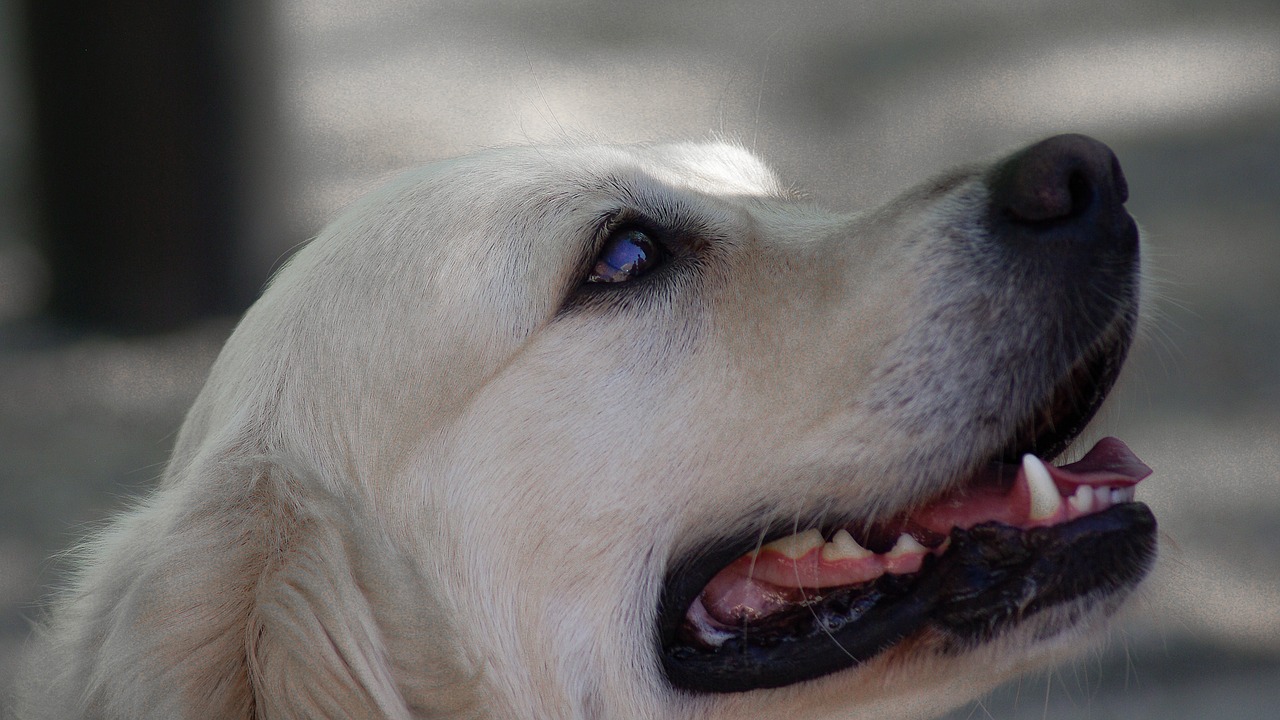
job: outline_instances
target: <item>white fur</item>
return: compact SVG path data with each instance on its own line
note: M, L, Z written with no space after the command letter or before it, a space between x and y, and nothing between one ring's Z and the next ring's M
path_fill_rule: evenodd
M999 444L999 430L957 439L955 429L982 409L968 378L1000 360L1000 348L929 348L919 327L935 294L933 262L944 231L972 234L985 191L975 172L960 172L867 216L832 214L793 201L759 160L735 146L690 145L502 150L437 164L405 177L352 207L288 265L230 338L185 424L160 489L85 547L81 573L36 643L17 706L22 718L561 718L924 717L938 712L1067 647L1090 623L1033 644L1034 627L963 656L937 656L924 636L855 669L785 689L698 697L670 689L657 664L652 628L666 563L689 545L820 507L872 515L937 493ZM577 301L590 239L604 218L623 209L700 228L704 265L636 301ZM876 393L927 385L938 392L919 409L886 409Z

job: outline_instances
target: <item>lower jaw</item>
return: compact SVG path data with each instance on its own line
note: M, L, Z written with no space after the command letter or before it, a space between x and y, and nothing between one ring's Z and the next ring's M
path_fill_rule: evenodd
M1048 608L1091 597L1121 598L1144 577L1155 554L1155 519L1142 503L1126 503L1067 523L1024 530L993 522L952 531L946 553L926 559L921 571L907 575L885 575L870 583L828 590L804 606L753 621L731 631L721 644L709 645L684 622L664 625L661 653L665 672L675 686L702 692L736 692L789 685L856 666L927 630L942 634L955 649L976 645Z

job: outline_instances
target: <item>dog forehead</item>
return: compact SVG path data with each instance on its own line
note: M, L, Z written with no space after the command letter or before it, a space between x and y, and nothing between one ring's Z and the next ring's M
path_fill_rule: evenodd
M254 315L257 322L278 327L305 326L309 331L289 333L317 346L297 355L340 366L339 358L351 355L351 367L371 368L367 347L386 348L388 337L408 333L440 346L481 353L466 364L479 368L501 360L550 319L578 282L610 219L635 213L668 224L726 231L741 227L747 199L778 192L777 179L761 160L739 146L716 142L660 145L614 145L499 148L435 163L403 175L357 202L329 226L278 275ZM397 359L394 367L438 367L441 363ZM411 343L397 348L396 355L412 354Z
M453 171L460 174L487 173L488 168L497 168L508 181L560 181L564 187L580 187L586 184L612 184L649 179L669 188L722 197L747 196L774 196L783 194L782 185L773 171L764 161L742 146L722 141L690 142L648 145L623 145L535 146L503 149L473 156L474 163L454 166Z
M558 285L567 266L577 265L593 234L613 217L630 212L671 224L722 227L734 225L746 199L784 195L776 175L764 162L744 148L724 142L687 142L657 145L532 146L494 149L428 166L391 184L354 213L357 225L378 225L382 231L336 232L366 242L371 235L382 235L394 254L406 256L428 255L452 280L480 272L505 284Z

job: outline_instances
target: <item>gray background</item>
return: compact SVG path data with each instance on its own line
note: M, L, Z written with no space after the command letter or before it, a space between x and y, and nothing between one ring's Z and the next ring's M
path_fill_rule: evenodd
M1109 143L1122 159L1132 192L1130 209L1144 227L1152 293L1145 335L1094 434L1120 435L1157 471L1139 490L1162 523L1162 557L1157 571L1105 647L1071 664L1030 676L954 714L954 718L1272 718L1280 716L1280 289L1280 5L1274 2L792 2L434 2L279 0L271 10L270 73L278 95L263 135L257 223L243 256L261 275L337 209L398 169L489 145L595 139L616 142L723 136L755 148L788 180L831 207L867 207L951 164L981 159L1057 131L1085 131ZM166 335L126 339L43 330L42 343L12 342L8 328L39 322L45 270L25 222L24 171L29 117L13 42L13 9L0 4L0 487L0 678L8 676L39 600L60 569L49 557L149 487L160 473L174 432L234 319L214 320Z

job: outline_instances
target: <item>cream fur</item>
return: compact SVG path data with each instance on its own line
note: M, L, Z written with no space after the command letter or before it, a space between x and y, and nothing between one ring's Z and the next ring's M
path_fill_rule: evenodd
M1059 617L958 658L934 655L926 637L851 671L781 690L697 697L674 691L664 682L653 651L653 618L666 562L688 545L819 507L874 516L936 493L1001 443L1006 426L957 435L956 428L990 409L977 379L1029 340L1016 334L985 346L951 342L964 318L930 311L966 301L965 290L950 290L945 239L982 234L976 218L987 193L975 170L957 170L868 215L828 213L794 200L761 162L740 148L714 143L640 147L502 149L434 165L400 179L355 205L290 262L232 335L187 419L160 488L84 547L79 575L36 640L16 705L21 718L558 718L927 717L1065 649L1097 623L1088 619L1043 641L1030 641ZM701 265L646 289L579 298L594 232L620 210L692 229ZM1014 374L1007 398L1038 398L1047 379Z

